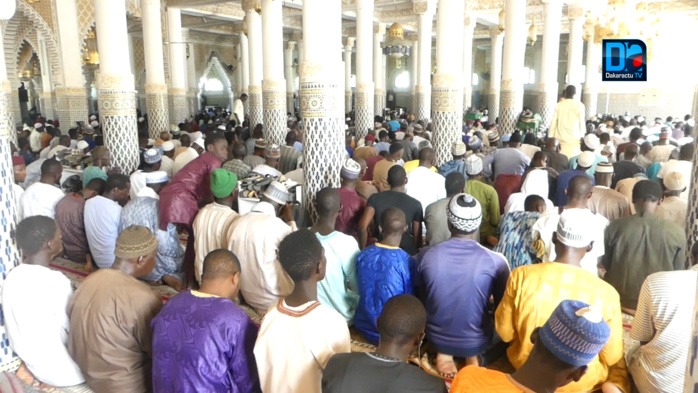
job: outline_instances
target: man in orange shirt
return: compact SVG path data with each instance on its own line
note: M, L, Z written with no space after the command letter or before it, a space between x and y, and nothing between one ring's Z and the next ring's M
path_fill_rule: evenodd
M483 393L487 392L510 393L520 393L551 392L571 382L578 382L587 371L587 366L603 349L611 334L611 330L601 313L586 303L573 300L562 300L543 327L535 329L529 338L534 344L532 351L523 366L513 373L509 374L474 366L469 366L460 371L452 384L451 393ZM606 393L606 385L601 390Z

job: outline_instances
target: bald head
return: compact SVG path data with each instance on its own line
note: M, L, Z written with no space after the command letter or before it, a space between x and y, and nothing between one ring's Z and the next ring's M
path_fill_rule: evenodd
M233 275L241 270L240 263L235 254L228 250L224 249L216 249L218 250L211 251L205 258L203 262L202 283L206 283L208 281L219 279L226 279Z
M317 193L315 202L317 210L320 216L326 216L338 213L340 209L341 201L339 193L336 189L330 187L326 187Z
M391 207L384 211L381 217L381 228L383 236L384 237L397 234L401 235L406 229L406 219L405 215L403 211L395 207Z
M546 149L549 150L555 150L559 147L559 143L556 138L549 138L546 143Z
M419 160L421 165L423 165L427 164L431 167L435 159L435 153L433 149L431 148L423 148L419 153Z
M567 195L569 200L587 199L591 192L593 186L592 182L588 177L584 176L574 176L570 181L567 191Z
M402 294L390 298L385 304L378 321L378 325L381 341L394 343L398 345L403 345L413 341L419 341L420 336L424 331L427 317L425 307L418 298L408 294Z

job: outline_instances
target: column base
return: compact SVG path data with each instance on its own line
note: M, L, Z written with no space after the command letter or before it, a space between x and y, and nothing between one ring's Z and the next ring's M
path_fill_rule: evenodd
M65 88L57 88L56 93L57 115L61 123L68 125L73 125L80 121L86 122L89 115L88 111L87 92L84 87L67 87Z
M356 97L355 124L356 136L357 140L366 136L369 130L374 129L374 123L373 119L374 113L374 92L373 83L357 84Z
M109 149L114 165L120 167L122 173L130 173L136 170L140 160L139 156L136 105L135 89L132 75L97 74L97 94L101 124L103 130L105 146Z
M248 99L249 103L250 129L254 129L257 124L264 124L263 113L263 107L262 86L255 86L249 85L249 97Z
M263 120L265 137L272 143L284 146L287 132L286 99L285 80L265 81L263 83L263 89L262 93L263 99Z
M436 157L435 164L438 167L452 158L451 150L453 142L461 140L462 131L462 88L456 84L454 78L449 75L434 75L435 82L432 88L433 129L432 139Z
M551 124L555 109L557 100L557 93L554 91L544 90L538 91L537 106L537 111L540 115L542 120L542 124L549 128Z
M287 113L291 113L292 116L296 115L295 114L294 100L294 96L293 92L287 92L286 95L286 104L287 110L286 108Z
M186 89L170 88L168 92L169 94L168 100L169 106L169 113L170 123L176 125L183 122L187 118L189 117L189 113L187 101Z
M521 105L517 101L518 92L513 90L503 90L500 92L499 127L500 133L511 133L515 131L517 127L518 116L521 110Z
M156 141L160 136L161 131L169 131L169 114L167 88L166 84L152 84L145 86L146 98L146 107L148 118L149 136Z
M582 101L585 106L585 111L586 119L590 119L593 116L597 114L598 98L598 91L589 89L584 89L582 96Z
M415 112L416 120L431 120L431 86L427 85L425 86L417 86L415 93Z

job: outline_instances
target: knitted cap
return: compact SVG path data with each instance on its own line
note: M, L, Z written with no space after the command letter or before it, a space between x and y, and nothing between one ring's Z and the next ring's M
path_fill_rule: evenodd
M482 142L479 137L478 137L474 135L472 137L471 135L468 141L468 146L473 150L478 149L482 146Z
M265 157L273 159L280 158L281 154L280 147L278 144L268 144L265 148Z
M593 241L593 228L589 224L595 217L594 213L587 209L566 209L561 213L557 228L556 237L561 243L573 248L586 248Z
M483 164L482 160L478 155L472 154L467 158L465 163L466 165L466 175L476 175L480 174L483 170Z
M90 181L96 178L100 178L106 181L108 177L105 172L98 167L93 166L89 166L84 170L82 175L83 179L83 188L87 186Z
M166 152L171 151L175 149L175 146L173 142L171 141L165 141L161 146L163 151Z
M25 165L25 161L23 157L21 156L12 156L13 167L14 166Z
M613 164L606 162L602 162L598 164L596 168L595 173L604 174L610 174L614 173L614 169Z
M121 231L117 239L115 250L115 257L123 259L132 259L148 255L156 250L157 250L158 244L156 237L149 229L141 226L133 225Z
M374 141L374 142L376 141L376 137L374 135L370 134L368 134L367 136L366 134L365 140L368 141Z
M153 172L149 172L145 174L146 184L158 184L165 183L169 181L169 178L166 171L155 171Z
M198 138L200 139L196 139L193 143L194 144L200 147L200 148L205 150L205 140L202 138Z
M233 193L237 186L237 182L238 180L236 175L224 169L215 169L211 175L211 188L213 195L217 198L225 198L229 196Z
M511 138L511 134L505 134L501 136L501 141L505 143L507 143L509 142Z
M487 133L488 141L491 143L497 142L500 138L499 139L499 134L495 131L491 131Z
M447 208L447 216L449 221L454 227L460 231L470 233L475 231L480 227L482 216L482 211L481 206L477 200L469 194L462 193L452 197Z
M466 151L466 147L464 143L460 141L457 141L452 143L452 155L455 156L461 156L465 155Z
M610 328L601 313L588 304L574 300L563 300L553 312L548 320L539 331L539 338L544 347L560 360L572 366L579 367L589 364L605 346L611 334Z

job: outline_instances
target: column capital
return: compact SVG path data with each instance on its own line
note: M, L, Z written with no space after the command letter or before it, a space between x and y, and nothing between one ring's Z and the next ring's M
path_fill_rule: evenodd
M346 37L344 41L345 41L344 49L347 50L352 51L350 50L354 47L356 38L354 37Z
M242 4L241 4L243 11L247 12L248 11L255 11L259 13L261 13L261 0L242 0Z
M434 14L436 10L435 11L436 2L433 0L413 0L413 12L419 15L430 14Z
M378 34L383 35L386 33L386 23L376 23L374 26L374 34Z
M584 8L583 4L579 3L581 4L568 4L567 13L567 17L571 20L576 20L582 18L584 15Z
M494 38L503 34L501 30L500 30L498 26L492 26L494 27L490 27L489 31L491 39L492 38Z
M290 50L294 50L297 42L292 40L289 40L287 43L286 49Z

